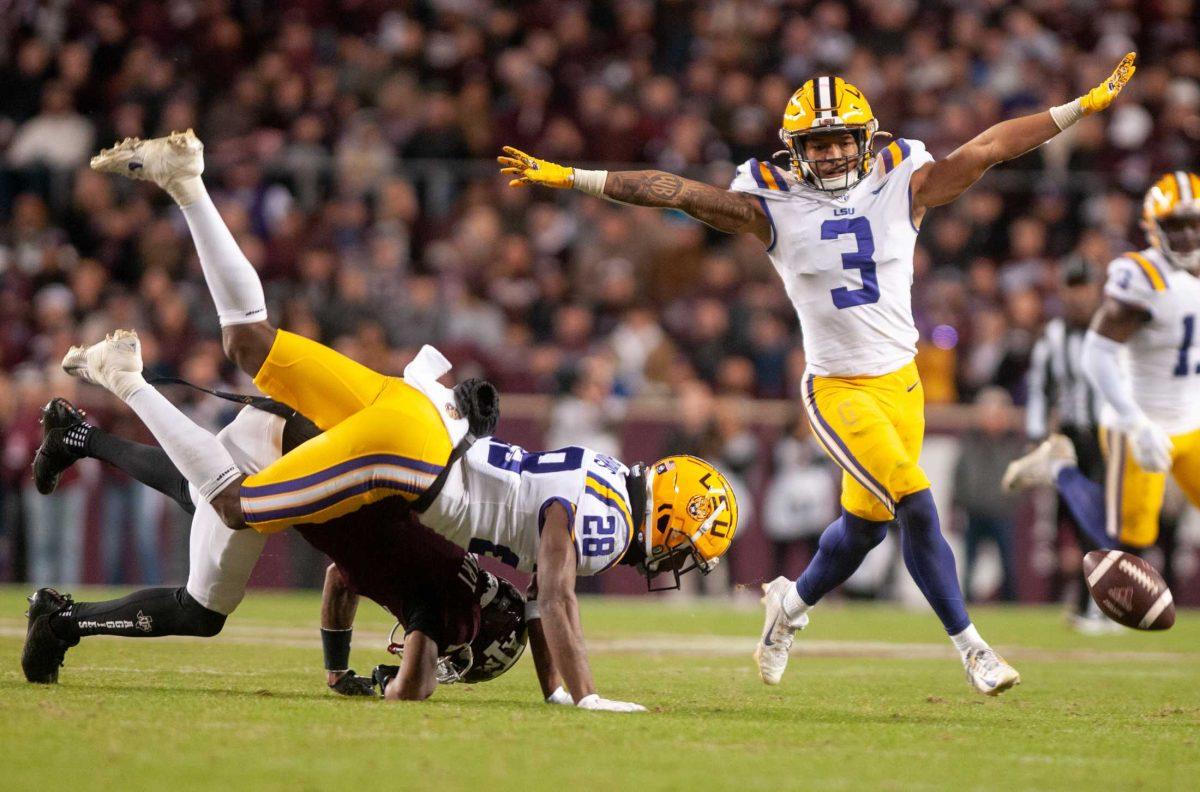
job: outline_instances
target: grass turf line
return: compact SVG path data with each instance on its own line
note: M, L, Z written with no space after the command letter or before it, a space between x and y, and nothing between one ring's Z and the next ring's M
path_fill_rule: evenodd
M1 696L0 741L6 754L3 788L144 789L161 788L366 789L557 789L582 782L601 789L852 789L1189 787L1200 771L1200 614L1183 612L1172 631L1085 638L1068 631L1055 608L973 609L982 633L1023 672L1024 685L995 701L971 693L933 615L885 606L821 606L798 641L826 647L820 653L795 655L783 685L769 689L758 682L749 654L761 624L758 610L724 604L645 600L583 600L583 622L593 645L591 659L601 694L645 703L653 712L643 716L602 715L542 705L528 658L503 679L484 685L447 687L425 704L400 705L338 698L324 689L316 625L317 595L252 593L217 639L88 639L69 653L59 687L26 685L18 668L25 589L0 589ZM380 643L391 623L379 609L363 603L351 663L362 673L387 659ZM914 645L914 658L880 650L888 644ZM81 591L79 600L112 592Z

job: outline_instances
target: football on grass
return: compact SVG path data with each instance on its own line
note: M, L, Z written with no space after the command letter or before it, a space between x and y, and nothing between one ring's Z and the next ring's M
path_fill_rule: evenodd
M1103 612L1113 620L1127 627L1143 630L1166 630L1175 622L1175 608L1172 594L1162 577L1154 567L1136 555L1116 550L1097 550L1088 553L1084 559L1084 573L1091 596Z

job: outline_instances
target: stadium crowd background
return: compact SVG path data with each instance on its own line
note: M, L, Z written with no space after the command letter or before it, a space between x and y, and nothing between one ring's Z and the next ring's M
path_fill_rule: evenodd
M754 400L795 400L803 360L794 313L757 240L722 236L680 215L616 206L570 193L509 189L493 164L502 143L545 157L606 167L657 167L727 185L738 162L777 151L776 129L789 94L811 74L834 70L865 91L885 131L925 141L937 157L997 120L1069 100L1104 77L1123 52L1139 51L1138 74L1111 112L1084 121L1045 147L992 173L955 205L929 213L918 245L914 302L932 428L976 398L995 407L986 446L1021 451L1019 420L1006 404L1022 405L1029 352L1044 321L1060 312L1060 271L1081 259L1100 275L1111 256L1144 244L1137 222L1141 192L1163 170L1195 166L1200 138L1200 71L1195 4L1189 0L1108 0L777 2L488 2L480 0L289 2L198 0L39 3L16 1L0 17L0 415L4 471L0 579L153 581L181 574L186 525L155 496L93 463L73 469L53 499L34 495L29 476L39 409L52 393L76 398L108 429L149 439L131 416L93 388L80 388L56 371L65 348L123 326L139 328L149 369L212 387L246 390L222 357L215 317L182 216L156 188L95 175L86 166L96 147L193 126L206 145L206 181L230 227L266 281L272 314L285 327L322 340L381 370L397 372L422 343L437 343L464 373L483 373L513 399L501 429L532 445L589 444L633 458L684 450L715 457L756 494L744 532L759 549L735 562L735 579L756 580L783 562L785 551L833 514L836 481L792 409ZM214 429L230 414L230 405L175 389L193 416ZM312 570L290 559L275 578L309 583ZM1046 586L1022 580L1022 596L1044 596Z

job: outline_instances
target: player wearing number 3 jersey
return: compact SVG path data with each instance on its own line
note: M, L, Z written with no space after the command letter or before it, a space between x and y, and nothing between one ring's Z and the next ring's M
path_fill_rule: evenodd
M499 160L513 187L533 184L577 190L623 203L679 209L721 231L753 234L764 244L799 315L808 369L803 382L805 407L816 436L843 470L843 515L823 533L817 554L795 585L781 577L766 586L767 625L756 653L762 681L776 685L782 676L795 630L807 624L807 612L822 596L845 580L894 523L900 530L905 564L962 654L969 681L980 692L995 694L1019 682L1019 675L982 640L966 614L950 548L942 537L929 483L918 462L924 431L923 396L913 359L918 335L911 313L914 244L926 209L953 201L994 165L1037 147L1083 116L1107 108L1134 72L1134 53L1129 53L1106 81L1071 103L995 125L937 162L919 141L885 138L863 92L835 76L808 80L788 101L780 132L790 167L753 159L740 166L728 191L659 171L585 171L541 160L506 146Z

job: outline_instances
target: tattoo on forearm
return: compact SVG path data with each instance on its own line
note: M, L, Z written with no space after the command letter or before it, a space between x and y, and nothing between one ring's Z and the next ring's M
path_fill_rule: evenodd
M632 203L646 202L646 205L662 205L671 206L673 201L684 191L684 180L677 176L663 172L651 171L636 171L632 172L611 174L612 179L606 187L606 192L612 197Z
M605 194L616 201L643 206L680 209L695 218L719 230L734 233L750 230L756 214L746 195L717 188L660 171L611 172L605 185Z

